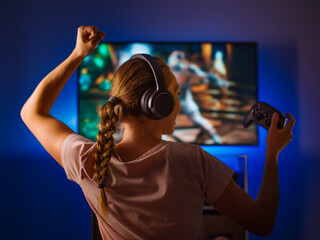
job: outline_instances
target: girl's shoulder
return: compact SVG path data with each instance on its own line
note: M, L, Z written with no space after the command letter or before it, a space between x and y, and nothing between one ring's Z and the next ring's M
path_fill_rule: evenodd
M202 150L201 146L199 145L188 143L181 143L170 141L165 141L165 140L163 141L165 146L172 151L184 153L182 154L189 154L201 152Z

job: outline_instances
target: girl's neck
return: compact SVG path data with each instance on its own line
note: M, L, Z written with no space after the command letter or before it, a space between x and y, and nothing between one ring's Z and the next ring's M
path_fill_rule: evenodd
M162 141L162 134L161 123L157 121L149 120L134 122L128 123L124 123L124 134L122 140L116 145L116 149L118 153L123 161L129 161L134 159L140 156L147 151Z

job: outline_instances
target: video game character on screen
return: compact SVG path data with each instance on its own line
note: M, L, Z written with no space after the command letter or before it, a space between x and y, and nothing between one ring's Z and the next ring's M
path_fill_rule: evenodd
M185 55L183 51L173 51L170 55L168 59L168 64L175 75L179 84L179 89L180 91L179 98L181 106L181 112L188 116L188 117L195 125L201 129L201 132L197 136L195 142L199 142L199 140L204 134L208 134L211 137L204 143L209 144L217 143L215 144L221 144L221 138L217 133L213 125L205 118L201 115L199 107L193 98L191 87L195 85L200 85L201 83L208 84L216 83L220 87L227 89L228 85L228 81L224 79L217 76L213 73L207 73L202 70L197 64L187 60ZM196 58L201 61L201 56Z

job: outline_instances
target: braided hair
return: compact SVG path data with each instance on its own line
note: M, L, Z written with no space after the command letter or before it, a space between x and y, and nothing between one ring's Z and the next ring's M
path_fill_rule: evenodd
M111 158L112 154L114 150L114 140L113 135L116 130L116 125L119 120L119 118L122 114L123 104L118 100L117 102L114 97L112 100L105 103L101 108L99 112L100 118L99 131L97 137L97 149L95 153L95 160L93 168L93 176L98 185L99 189L99 204L101 209L105 214L107 211L107 199L104 190L104 184L106 177L110 176L110 172L108 164Z

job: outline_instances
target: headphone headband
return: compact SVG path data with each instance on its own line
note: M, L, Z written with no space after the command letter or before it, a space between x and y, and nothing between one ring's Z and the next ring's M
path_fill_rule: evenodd
M135 54L129 59L139 59L145 62L149 65L154 77L155 82L157 91L162 90L167 90L165 80L161 67L155 58L147 54Z

